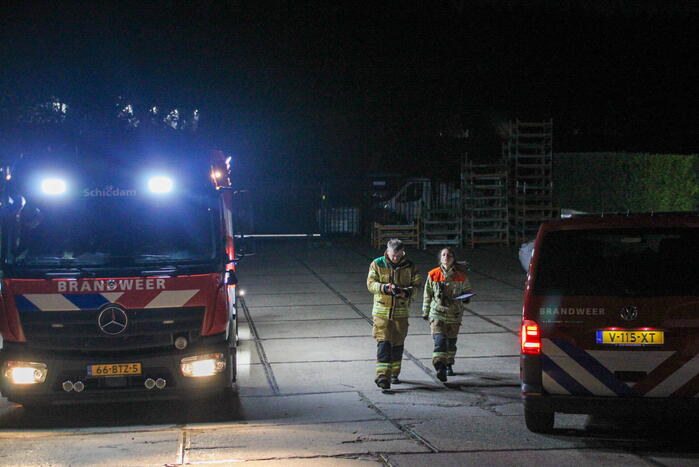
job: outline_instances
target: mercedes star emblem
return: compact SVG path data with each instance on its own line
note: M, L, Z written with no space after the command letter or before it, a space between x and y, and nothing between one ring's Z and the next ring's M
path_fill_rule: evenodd
M111 335L117 335L121 333L126 329L128 322L128 318L125 311L115 306L108 306L102 310L98 316L98 324L99 328L104 334Z

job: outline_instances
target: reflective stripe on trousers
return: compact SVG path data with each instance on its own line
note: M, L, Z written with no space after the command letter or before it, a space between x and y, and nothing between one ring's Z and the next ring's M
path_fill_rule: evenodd
M457 349L456 345L457 341L457 338L447 338L445 334L434 334L433 364L436 368L437 363L441 362L445 364L454 364L454 359Z
M387 341L379 341L377 344L377 352L376 375L378 377L386 377L390 378L392 376L398 377L401 371L402 357L404 349L404 345L391 345L391 343Z

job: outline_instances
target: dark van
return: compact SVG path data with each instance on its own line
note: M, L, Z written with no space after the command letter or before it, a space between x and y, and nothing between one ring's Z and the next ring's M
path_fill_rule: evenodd
M699 215L688 213L580 216L548 222L542 225L537 236L526 284L521 331L521 388L527 428L536 433L553 430L555 413L594 413L631 412L644 413L671 409L690 410L699 406Z

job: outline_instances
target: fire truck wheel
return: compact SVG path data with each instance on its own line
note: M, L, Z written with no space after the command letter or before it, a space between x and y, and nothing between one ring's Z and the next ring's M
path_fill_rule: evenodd
M529 430L536 433L548 433L553 430L555 419L555 412L540 412L525 408L524 412L526 425Z
M229 346L231 347L235 347L239 344L238 327L238 321L237 317L229 320L228 338Z
M215 403L219 408L221 412L237 416L242 413L241 402L240 403L239 393L235 384L233 387L224 389L220 398L217 399Z
M236 384L237 376L237 349L238 348L234 347L229 350L231 350L230 361L229 363L231 367L231 381L232 387L236 387L235 382Z
M231 404L237 401L239 396L238 387L236 383L237 369L237 350L234 346L230 350L230 358L229 363L231 370L231 383L230 387L224 387L221 394L222 402L225 404Z
M239 342L238 325L239 321L236 314L236 318L234 321L234 334L235 342L236 346L237 346Z

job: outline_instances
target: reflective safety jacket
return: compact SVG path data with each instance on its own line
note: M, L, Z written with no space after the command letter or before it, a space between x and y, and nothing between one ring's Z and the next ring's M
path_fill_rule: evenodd
M425 285L422 312L424 317L428 316L431 318L443 321L447 323L461 323L463 311L464 302L452 299L464 293L471 292L471 286L465 271L458 267L453 267L446 272L441 266L429 271Z
M403 258L399 264L395 265L385 255L372 261L369 270L367 280L367 288L374 296L372 315L391 319L396 318L408 318L409 308L412 298L417 291L421 283L421 278L414 264L409 260ZM407 297L403 297L386 293L386 286L392 283L407 291Z

